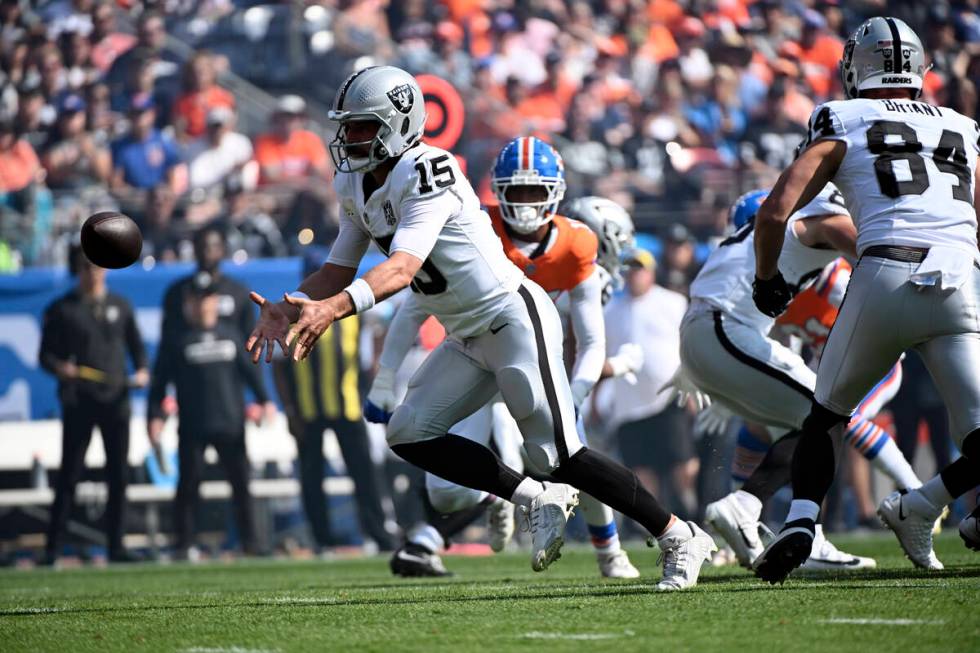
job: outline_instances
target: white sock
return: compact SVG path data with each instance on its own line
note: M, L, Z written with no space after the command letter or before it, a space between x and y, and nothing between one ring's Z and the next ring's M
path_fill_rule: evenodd
M791 504L789 511L784 523L789 523L801 519L805 519L816 522L819 514L819 505L813 501L807 500L794 499Z
M762 506L761 500L757 497L749 493L742 490L736 490L733 494L734 497L739 504L747 510L757 519L761 516Z
M897 445L891 438L887 436L887 439L875 458L871 459L871 463L878 469L893 479L900 489L914 489L920 487L922 483L915 473Z
M445 548L445 543L444 539L438 531L432 526L428 524L422 524L413 529L408 538L411 543L424 547L431 553L436 553Z
M532 500L545 490L543 484L527 476L518 486L509 500L515 504L521 506L530 507Z
M694 532L686 522L675 517L672 517L673 523L665 530L663 534L657 537L658 542L662 542L666 539L671 538L679 538L685 540L694 536Z
M906 495L905 499L911 509L920 514L934 518L938 517L944 507L954 500L942 480L941 476L937 474L916 490ZM925 499L926 504L920 500Z

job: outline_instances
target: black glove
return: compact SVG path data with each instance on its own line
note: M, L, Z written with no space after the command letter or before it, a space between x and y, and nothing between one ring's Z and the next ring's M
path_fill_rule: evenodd
M756 306L763 314L774 318L783 313L793 297L792 292L781 273L777 273L772 279L764 280L756 277L753 283L753 299Z

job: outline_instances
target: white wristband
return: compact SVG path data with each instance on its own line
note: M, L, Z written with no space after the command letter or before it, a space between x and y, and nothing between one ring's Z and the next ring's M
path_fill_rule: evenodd
M353 302L356 313L360 314L374 306L376 299L372 290L368 283L362 278L358 278L344 289L350 296Z

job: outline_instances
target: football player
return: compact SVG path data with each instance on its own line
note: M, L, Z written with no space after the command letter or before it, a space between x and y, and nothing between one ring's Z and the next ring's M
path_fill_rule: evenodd
M570 384L577 409L600 377L635 372L642 364L633 346L606 361L602 300L619 275L619 252L633 240L633 222L623 208L603 198L586 197L571 203L569 208L589 221L589 225L556 213L565 189L563 165L559 154L548 144L534 137L519 137L502 148L492 172L491 185L498 203L489 208L491 220L509 258L554 298L574 340L575 352ZM473 506L488 506L491 549L501 551L514 532L513 515L509 502L426 473L428 502L439 512L470 514ZM382 422L387 416L383 407L393 401L390 380L407 352L416 329L427 316L414 303L401 309L385 341L379 372L369 394L365 416ZM589 495L582 494L580 503L596 553L600 572L604 577L633 578L640 575L621 547L612 511ZM392 556L392 570L403 575L441 573L443 568L434 553L446 545L446 526L462 527L464 518L448 516L413 530L406 545ZM495 433L497 449L506 460L512 439L500 435L517 430L508 413L487 405L449 431L488 446ZM585 439L580 417L577 422L580 438Z
M880 504L879 513L916 566L941 569L932 547L932 526L946 504L980 483L980 320L980 274L974 194L980 128L974 120L951 109L918 102L926 69L923 45L911 27L895 18L875 17L864 22L846 44L840 70L847 100L828 102L815 109L809 124L808 146L782 175L756 215L754 302L766 315L779 315L792 293L779 268L787 222L797 206L808 204L829 181L838 184L857 226L858 260L833 330L828 336L818 371L814 400L792 463L793 501L783 529L755 562L756 575L770 582L781 582L810 554L821 503L832 483L844 430L857 405L909 347L918 349L949 409L951 434L964 455L916 490L892 493Z
M740 489L706 506L706 518L732 547L740 564L748 568L764 548L759 535L762 504L790 480L790 462L815 386L815 375L800 356L767 335L777 321L758 312L750 298L751 281L754 275L753 218L767 193L759 189L743 195L732 207L733 234L712 254L691 288L692 306L682 331L682 357L686 374L716 401L708 411L716 412L726 406L750 421L767 426L772 445L745 428L739 433L735 467L744 482ZM812 203L796 213L786 227L789 244L780 260L780 268L793 277L796 290L805 285L781 320L784 327L805 340L819 357L824 331L831 326L847 281L846 264L833 247L852 248L853 226L835 187L828 185ZM919 481L891 437L870 420L897 390L900 373L890 373L868 397L848 428L848 441L901 488L919 487ZM874 566L873 560L840 552L818 530L812 551L805 564L807 569L858 569ZM697 339L709 329L697 327L694 322L710 323L710 340L720 343L706 350ZM757 452L752 465L750 452Z
M251 297L261 308L259 320L246 345L255 360L271 358L274 344L303 360L319 337L334 321L365 310L409 285L420 307L440 320L449 335L412 377L403 403L395 409L387 429L388 446L403 459L439 477L513 501L529 516L532 543L531 568L544 571L559 555L569 514L579 498L574 485L643 525L660 543L668 573L658 586L666 590L691 586L715 544L697 525L678 520L661 506L629 469L582 445L577 435L574 401L562 360L562 330L557 310L547 293L509 260L471 186L450 153L421 142L426 115L421 90L412 75L392 66L364 68L350 76L339 89L330 116L339 126L329 149L338 172L333 182L341 208L341 230L323 267L302 281L298 292L275 304L254 292ZM449 428L488 402L499 391L519 426L529 461L561 482L539 482L505 465L489 448L449 432ZM361 259L372 240L389 258L359 278L354 278Z

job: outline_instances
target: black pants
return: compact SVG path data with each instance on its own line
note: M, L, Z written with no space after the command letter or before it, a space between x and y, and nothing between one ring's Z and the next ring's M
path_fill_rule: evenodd
M180 435L178 444L179 476L175 505L176 548L186 548L194 542L194 514L199 498L199 489L204 463L204 452L207 446L214 446L232 489L232 502L236 521L245 552L252 552L256 550L252 500L249 490L249 464L246 453L244 433L237 437L209 440L199 436Z
M105 524L107 543L110 555L121 551L124 526L125 496L127 480L127 460L129 441L129 414L128 402L124 399L113 403L102 403L88 400L62 405L62 461L55 485L55 493L46 540L46 552L51 557L58 553L61 538L74 502L75 488L84 468L84 457L90 443L94 426L99 427L103 441L106 461L104 471L109 493L105 516Z
M332 429L335 433L349 474L355 485L354 495L363 532L375 541L382 550L391 550L394 546L392 535L385 530L385 514L382 505L382 470L375 465L370 456L367 433L363 421L333 420L319 419L303 425L301 434L296 433L300 467L300 476L304 509L311 526L314 538L319 546L329 546L333 544L326 499L322 486L324 475L323 434L326 429Z

